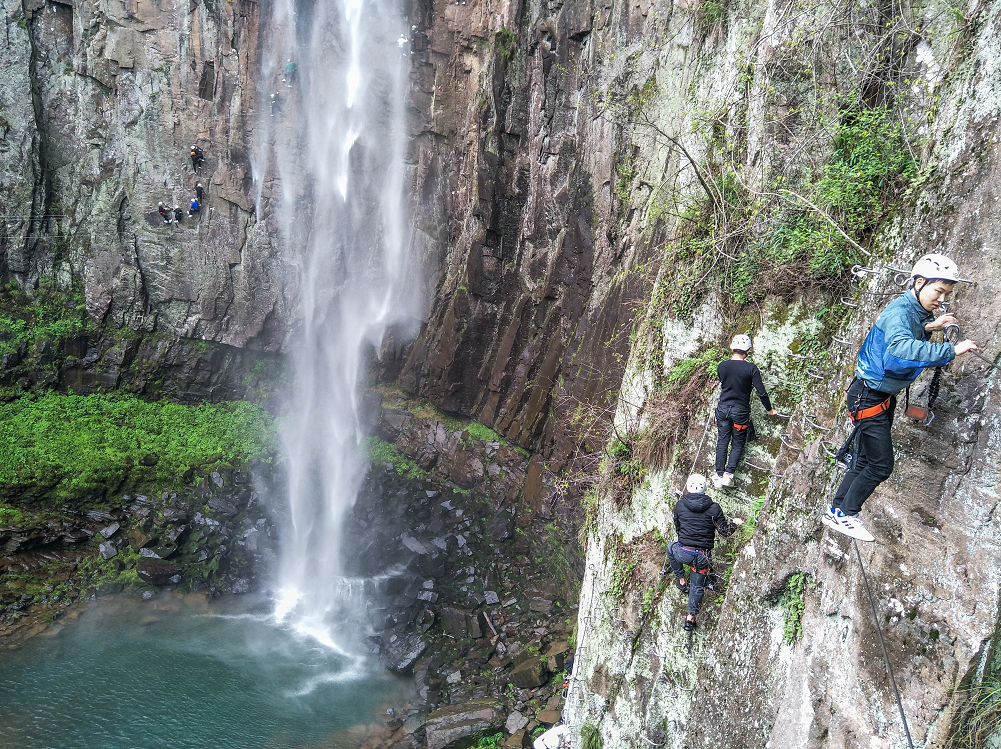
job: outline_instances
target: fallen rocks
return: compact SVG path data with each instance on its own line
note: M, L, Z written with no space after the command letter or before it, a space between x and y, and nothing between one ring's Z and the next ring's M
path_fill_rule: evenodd
M100 556L106 561L111 559L118 555L118 549L111 543L105 542L100 544L99 551Z
M510 734L512 734L526 727L530 720L520 712L516 710L509 714L505 723L505 731Z
M140 579L152 585L161 586L178 583L181 579L180 575L182 570L180 565L164 561L160 559L149 557L143 557L137 563L136 570Z
M419 657L424 653L428 646L427 641L419 634L414 632L398 638L388 644L384 652L380 657L380 661L384 667L396 673L402 674L410 671Z
M462 739L492 730L499 730L503 724L504 716L502 707L498 701L488 698L484 698L442 708L427 716L426 726L427 744L428 749L444 749L455 745Z
M544 659L538 656L534 656L527 659L512 670L509 676L510 682L521 689L532 689L540 686L547 682L549 677L549 671L548 666Z

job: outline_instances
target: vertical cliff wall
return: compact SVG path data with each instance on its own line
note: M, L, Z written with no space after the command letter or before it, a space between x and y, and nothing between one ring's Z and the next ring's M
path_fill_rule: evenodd
M579 59L587 61L589 88L579 107L600 122L605 104L619 117L612 184L625 207L612 217L616 232L633 216L632 233L657 247L659 278L637 327L606 468L633 478L599 483L592 515L579 630L580 651L567 716L576 733L595 725L607 746L906 746L853 547L822 528L819 517L840 476L830 456L846 435L843 398L861 341L881 307L898 292L893 268L908 268L923 252L947 252L974 283L959 287L953 308L990 358L996 353L996 242L997 4L958 8L704 3L685 7L638 3L597 10ZM946 370L932 426L900 417L893 431L898 450L895 474L869 502L864 513L878 543L861 548L915 745L985 745L992 730L961 740L973 717L968 695L997 671L999 537L992 445L997 439L995 375L977 360L960 360ZM704 373L734 332L754 333L757 361L789 421L775 422L755 412L762 438L749 454L735 489L715 495L728 513L751 520L747 533L719 546L717 589L710 594L691 644L680 630L685 604L661 576L675 494L692 468L708 472L714 438L709 418L714 395ZM895 140L906 157L894 175L892 150L881 150L879 175L862 167L873 132L884 145ZM850 174L856 204L834 184ZM651 434L669 448L651 461ZM853 259L874 270L849 274ZM927 378L914 389L915 397L927 396Z
M0 274L30 286L40 278L54 278L67 287L75 281L85 290L87 309L94 322L242 346L276 349L281 345L285 305L284 281L274 243L255 223L250 148L256 105L257 4L201 2L54 3L42 2L5 3L0 120L0 211L5 219L0 236ZM197 180L204 185L206 196L200 216L166 226L157 213L158 202L187 209ZM203 149L207 159L195 175L188 154L192 143Z

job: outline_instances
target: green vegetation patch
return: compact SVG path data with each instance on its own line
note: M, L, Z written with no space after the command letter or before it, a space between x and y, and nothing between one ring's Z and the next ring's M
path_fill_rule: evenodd
M421 480L429 476L428 472L421 468L412 460L399 451L394 445L375 436L366 437L367 450L371 463L382 464L391 463L398 474L412 479Z
M276 449L274 417L246 401L188 406L165 402L148 402L131 395L100 394L66 396L50 391L38 398L26 396L0 406L0 495L10 497L25 493L60 500L98 499L121 488L168 487L181 483L187 471L240 467L255 458L268 458Z
M585 723L581 728L581 745L583 749L603 749L603 742L598 727L591 723Z
M1001 679L994 677L987 677L979 684L956 690L961 702L945 745L946 749L978 749L989 746L991 741L998 736L1001 725Z
M37 289L30 296L13 281L0 291L0 355L12 354L47 340L54 345L79 336L89 329L84 299L81 293L67 293L50 281L42 281Z
M504 738L503 731L492 735L481 736L477 742L470 749L499 749Z
M805 590L808 579L806 573L798 572L790 576L786 584L780 603L783 613L783 639L786 644L793 644L801 638L803 633L802 618L805 608Z

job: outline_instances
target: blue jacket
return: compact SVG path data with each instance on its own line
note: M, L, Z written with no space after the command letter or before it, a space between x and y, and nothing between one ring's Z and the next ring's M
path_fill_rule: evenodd
M924 330L924 325L934 319L934 315L921 306L912 291L906 291L887 305L868 334L859 352L855 375L872 389L891 394L897 394L917 378L923 368L934 366L943 366L955 358L954 346L949 343L936 344L927 340L931 335Z

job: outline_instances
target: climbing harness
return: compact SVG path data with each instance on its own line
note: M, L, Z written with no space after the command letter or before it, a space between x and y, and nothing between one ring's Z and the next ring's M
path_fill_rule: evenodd
M892 686L907 740L910 749L914 749L906 717L883 637L878 616L865 569L862 560L857 541L853 539L853 542L873 616L873 618L883 654L886 667Z

